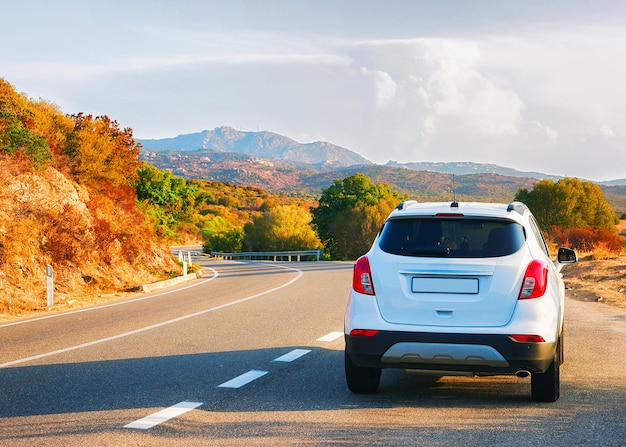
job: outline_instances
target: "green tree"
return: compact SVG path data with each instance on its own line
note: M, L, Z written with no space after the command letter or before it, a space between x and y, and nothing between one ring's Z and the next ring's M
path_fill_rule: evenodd
M207 234L215 233L225 231L229 229L232 225L227 222L223 217L218 215L205 222L204 223L202 231Z
M12 156L19 154L29 161L32 167L39 169L54 164L54 157L48 141L39 126L42 116L39 112L41 108L45 107L41 102L37 103L17 93L11 84L0 78L0 152ZM55 126L56 130L61 126Z
M267 209L259 216L254 216L252 222L247 223L244 227L245 236L244 241L244 249L251 251L279 251L313 249L320 248L321 243L310 225L312 219L309 210L297 205L278 205Z
M243 244L244 234L243 228L236 226L232 226L227 228L223 228L214 231L204 228L202 232L204 242L203 247L203 251L207 253L216 252L225 252L229 253L236 252L241 252Z
M33 167L40 168L52 163L53 157L45 137L36 134L25 126L20 120L9 112L0 111L0 150L12 156L17 153L21 153L29 159Z
M158 229L170 237L174 235L174 230L180 222L188 220L195 211L195 199L196 185L187 182L183 179L175 176L168 172L160 170L152 165L145 163L137 170L137 180L133 183L137 196L137 200L145 204L149 215L153 216L156 220Z
M568 228L577 228L590 227L595 229L604 228L614 230L616 222L615 212L605 198L600 186L589 181L582 181L576 178L564 178L555 183L550 180L543 180L536 183L531 191L524 188L520 188L514 199L523 202L529 207L542 227L548 229L555 227Z
M405 197L393 190L386 184L372 184L369 178L360 173L342 179L338 179L330 186L322 191L318 206L312 210L313 218L312 222L326 250L333 259L354 259L368 250L380 226L389 213Z

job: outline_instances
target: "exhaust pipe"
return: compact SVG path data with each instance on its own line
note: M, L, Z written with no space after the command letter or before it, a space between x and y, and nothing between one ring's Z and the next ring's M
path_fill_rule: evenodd
M515 373L516 377L523 379L528 377L532 374L529 371L525 370L520 370Z

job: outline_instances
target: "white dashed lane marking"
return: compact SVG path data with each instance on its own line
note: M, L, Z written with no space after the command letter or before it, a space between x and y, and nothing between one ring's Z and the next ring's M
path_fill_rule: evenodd
M290 352L273 360L275 362L291 362L311 352L311 350L305 349L295 349Z
M344 333L342 332L332 332L322 337L317 339L317 341L326 342L330 342L334 341L344 335Z
M195 402L185 401L123 426L125 428L139 429L146 430L174 418L175 418L204 404L200 402ZM237 389L267 374L269 371L251 370L243 374L217 386L223 388ZM311 349L295 349L287 353L274 359L273 362L284 362L288 363L296 360L310 353ZM331 342L343 336L343 332L332 332L316 340L324 342Z
M185 401L138 420L124 426L124 428L128 428L141 429L145 430L153 427L185 413L202 405L202 402L193 402Z
M252 370L235 378L221 384L217 387L226 388L232 388L234 389L239 388L267 374L269 371Z

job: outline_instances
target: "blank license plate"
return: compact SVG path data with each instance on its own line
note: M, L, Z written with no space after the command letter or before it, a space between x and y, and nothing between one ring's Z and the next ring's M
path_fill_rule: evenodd
M412 293L437 293L460 294L478 294L478 279L474 278L428 278L414 277L412 280Z

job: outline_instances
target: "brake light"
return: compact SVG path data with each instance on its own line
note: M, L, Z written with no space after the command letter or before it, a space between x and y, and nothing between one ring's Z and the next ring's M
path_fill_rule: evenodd
M438 217L464 217L464 214L462 213L436 213L435 216Z
M518 299L527 299L536 298L544 295L547 285L548 268L546 264L538 260L533 260L528 266L525 273Z
M356 262L354 266L353 273L353 288L356 292L369 295L374 295L374 288L371 276L371 272L369 262L367 256L361 256Z
M357 336L372 337L378 334L380 332L377 330L359 329L355 329L350 332L350 336Z
M527 343L538 343L545 342L545 339L541 336L537 335L519 334L514 334L516 335L511 335L509 336L513 341Z

